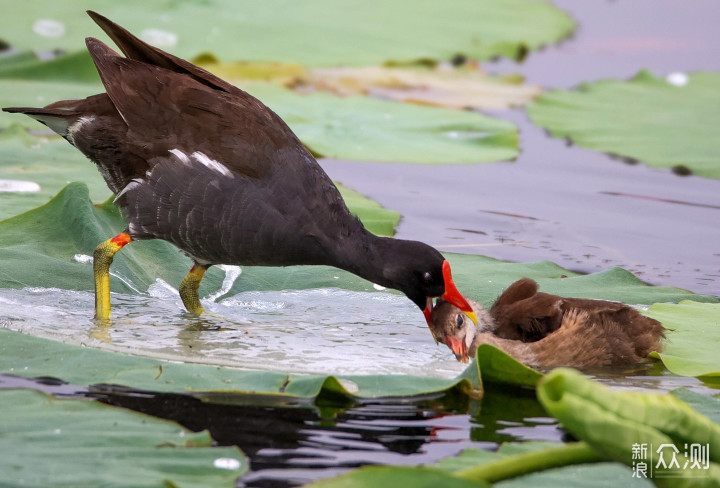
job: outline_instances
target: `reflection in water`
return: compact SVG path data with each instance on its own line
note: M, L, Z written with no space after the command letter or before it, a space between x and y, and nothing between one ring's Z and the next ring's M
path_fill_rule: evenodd
M553 419L547 418L532 392L498 391L480 403L455 392L410 398L382 399L352 402L345 398L321 397L312 402L291 404L272 404L277 398L268 398L265 406L249 405L258 402L258 398L229 395L198 398L173 394L150 395L110 388L92 390L92 394L103 402L173 420L192 430L208 429L219 445L236 445L251 458L251 470L241 481L248 487L281 487L301 485L316 479L337 475L349 469L369 464L432 464L445 457L456 455L469 447L495 450L498 442L526 439L560 441L563 436Z
M59 396L92 397L102 402L174 421L193 431L208 430L219 445L237 445L251 460L251 470L241 480L238 486L282 488L301 485L320 478L329 477L366 464L433 464L443 458L456 455L468 447L493 450L502 442L517 440L561 441L563 436L554 419L548 418L531 391L504 388L490 389L482 401L472 400L457 391L415 397L357 400L326 393L315 399L280 399L276 396L264 396L220 393L199 395L159 394L107 385L92 386L89 390L48 378L31 380L0 374L0 388L36 388Z

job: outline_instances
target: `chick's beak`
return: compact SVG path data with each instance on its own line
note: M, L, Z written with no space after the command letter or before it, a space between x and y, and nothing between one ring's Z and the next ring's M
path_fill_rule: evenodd
M467 301L458 291L452 279L450 265L446 259L443 263L443 274L445 285L445 293L440 297L444 300L457 307L469 317L476 326L478 324L478 320L474 311Z
M469 362L468 347L463 340L461 341L451 336L447 336L444 340L456 357L458 361L465 363Z
M432 297L427 297L426 302L426 306L423 311L425 318L433 338L436 344L438 344L438 340L432 327L431 323L432 311L434 306Z
M467 301L459 292L452 279L451 271L449 262L445 260L442 268L445 287L445 291L441 297L444 300L459 308L463 312L477 325L478 323L476 315L474 311ZM426 306L423 310L425 318L434 340L437 344L438 340L431 326L432 311L434 306L433 301L433 297L426 297Z

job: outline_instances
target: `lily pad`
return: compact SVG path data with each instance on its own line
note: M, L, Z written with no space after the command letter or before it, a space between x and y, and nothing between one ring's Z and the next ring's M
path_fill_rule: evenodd
M607 80L584 84L572 91L553 91L539 97L535 103L526 108L534 123L547 128L554 137L566 137L581 146L637 160L655 167L674 168L683 174L689 171L704 177L720 178L720 140L715 135L715 129L720 123L720 73L695 73L688 75L686 84L678 86L644 71L629 81Z
M534 387L543 375L539 372L521 363L514 358L503 351L489 344L482 344L477 348L476 355L476 360L484 382L488 382L508 384L519 386Z
M5 329L0 329L0 371L25 377L50 376L79 385L112 384L158 392L176 392L180 393L218 391L272 395L278 398L314 398L323 392L350 397L393 397L417 395L457 389L466 393L481 389L476 365L472 365L461 375L453 379L428 378L405 375L351 375L341 376L288 374L277 372L243 370L234 368L158 360L76 346L31 336Z
M314 89L333 93L343 96L366 94L377 98L388 99L421 105L428 105L458 109L506 109L523 105L531 101L541 93L541 87L507 82L502 79L491 77L476 69L455 70L441 69L418 69L390 67L364 67L362 68L322 68L310 69L303 75L298 76L291 83L296 90Z
M649 316L662 322L665 327L670 329L665 350L660 353L651 353L652 356L660 358L669 370L676 374L683 376L696 376L707 382L720 383L720 356L717 352L720 348L720 305L716 304L699 303L691 301L684 301L677 305L667 304L656 304L644 313Z
M509 160L515 158L518 148L517 129L512 123L474 113L397 103L358 96L342 98L323 93L301 95L272 85L256 84L245 87L247 91L263 101L283 118L303 142L318 156L363 161L428 163L471 163Z
M316 66L351 64L357 66L382 64L386 60L412 61L423 58L447 59L461 52L472 58L485 59L498 55L521 58L530 50L562 39L573 33L574 24L570 16L546 2L518 0L453 0L441 3L430 1L408 3L400 0L392 0L369 5L363 2L341 3L325 0L298 3L275 0L261 3L226 0L151 3L133 0L119 4L111 0L96 0L87 5L47 0L29 0L20 8L5 8L0 26L4 38L18 49L50 50L59 48L68 51L82 50L84 37L90 36L105 37L83 11L89 6L160 47L187 59L209 51L224 61L236 60L277 61Z
M434 488L438 487L457 488L475 488L490 487L490 484L461 479L437 469L425 467L372 466L360 468L335 478L320 480L305 486L309 488L375 488L381 486L410 486L420 488Z
M4 414L0 418L0 447L4 455L0 458L0 468L5 486L43 487L50 486L148 488L173 486L178 488L207 487L234 487L236 479L248 469L250 463L236 447L211 447L212 440L207 432L193 433L173 423L87 400L60 399L32 390L0 390L0 408Z

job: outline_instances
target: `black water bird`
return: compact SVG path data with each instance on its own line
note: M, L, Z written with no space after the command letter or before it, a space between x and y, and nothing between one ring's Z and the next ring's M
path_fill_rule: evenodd
M335 185L283 120L257 99L199 67L145 43L120 26L93 11L87 12L126 56L122 57L95 37L85 41L106 91L82 100L61 100L42 108L12 107L3 111L28 114L58 133L96 164L128 222L124 232L100 244L94 252L96 319L107 320L110 314L109 269L115 253L132 240L159 239L169 241L194 260L194 265L178 289L186 309L195 314L203 312L198 296L199 283L208 267L219 264L277 266L300 265L331 265L356 274L372 282L404 292L430 319L434 297L442 297L475 319L474 311L453 284L449 264L438 251L424 243L374 236L349 211Z

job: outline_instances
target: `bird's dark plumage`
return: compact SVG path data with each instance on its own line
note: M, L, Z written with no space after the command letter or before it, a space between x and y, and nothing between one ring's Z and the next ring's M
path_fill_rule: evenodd
M124 58L97 39L89 38L85 41L107 92L79 100L60 101L43 108L8 108L4 111L25 113L50 127L95 162L129 223L123 237L102 248L108 268L114 253L131 240L163 239L173 243L204 269L215 264L268 265L325 264L345 269L381 285L401 290L428 314L429 297L445 295L471 314L472 310L453 286L444 258L434 249L422 243L373 236L349 211L334 184L287 125L275 113L254 97L191 63L149 45L101 15L89 11L93 20L110 36L124 54ZM203 273L190 280L195 289ZM99 273L96 269L96 294Z

